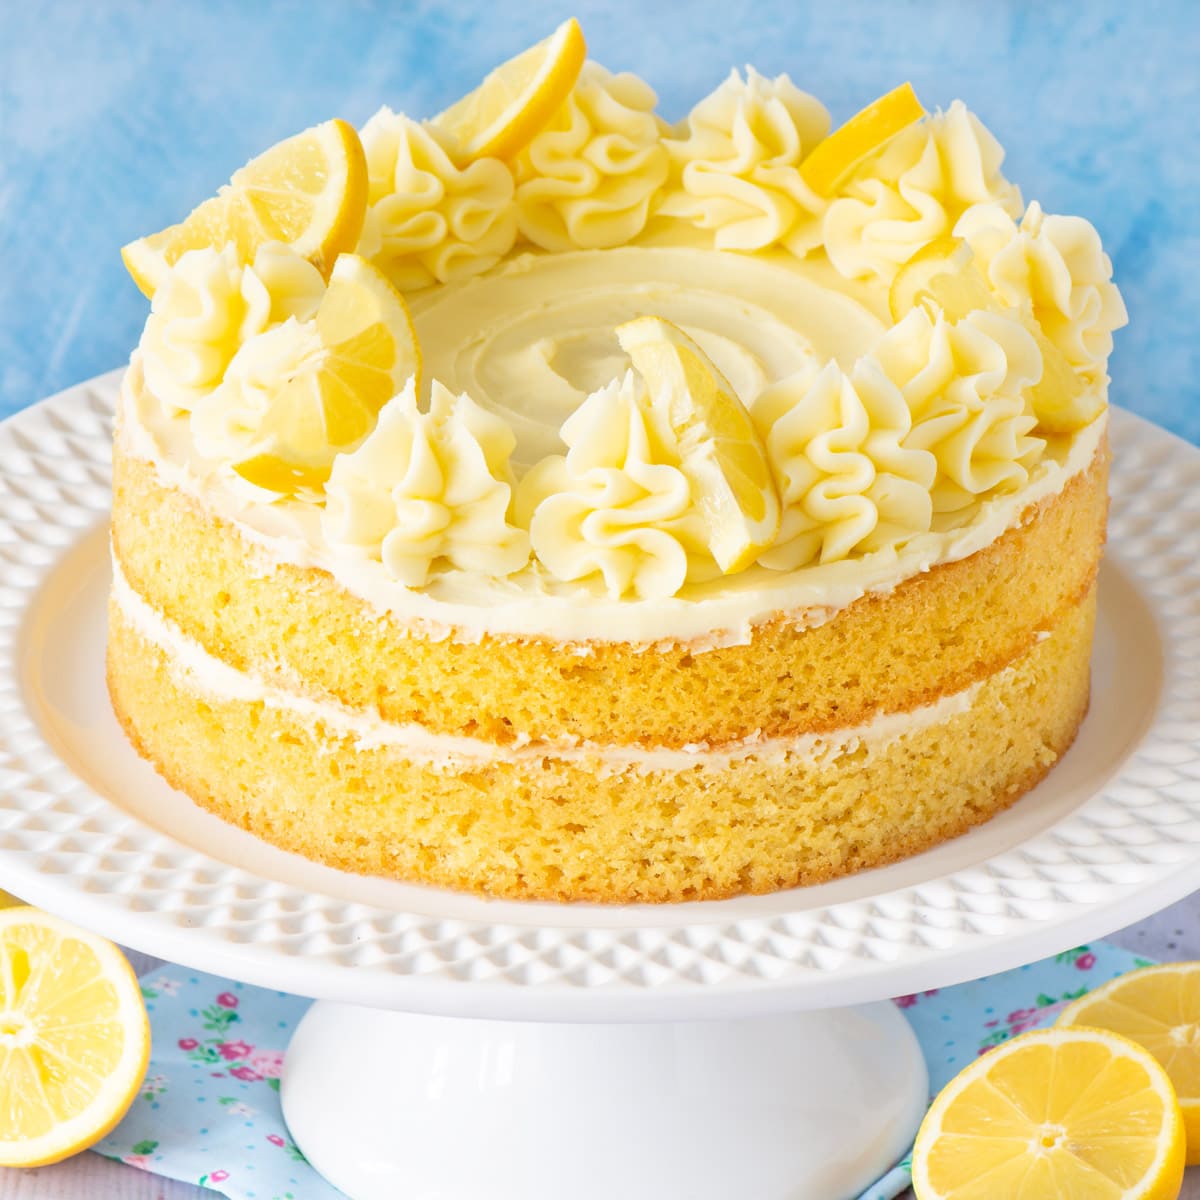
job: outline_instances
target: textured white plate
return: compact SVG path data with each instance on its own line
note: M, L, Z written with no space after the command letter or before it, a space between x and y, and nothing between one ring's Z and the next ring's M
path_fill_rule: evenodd
M212 971L313 996L416 1011L547 1020L631 1020L743 1015L789 1008L837 1006L943 985L1032 960L1146 916L1200 886L1200 451L1132 415L1114 412L1115 463L1109 553L1103 570L1092 710L1075 747L1047 781L987 826L915 859L819 887L706 904L615 908L500 902L338 873L278 851L208 816L165 785L127 746L109 710L103 675L110 419L118 378L112 374L62 393L0 424L0 886L142 950Z

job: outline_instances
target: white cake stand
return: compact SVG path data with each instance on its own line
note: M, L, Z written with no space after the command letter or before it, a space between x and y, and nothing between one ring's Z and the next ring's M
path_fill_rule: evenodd
M109 710L103 678L109 420L117 381L110 375L57 396L0 425L0 886L140 950L246 981L318 998L293 1039L282 1093L286 1119L312 1163L356 1200L581 1200L746 1197L756 1200L833 1200L854 1195L904 1150L923 1108L927 1078L911 1030L883 997L937 987L1028 962L1142 918L1200 887L1200 452L1136 417L1114 412L1115 465L1109 554L1102 573L1092 710L1074 747L1048 780L987 826L915 859L819 887L716 903L614 908L500 902L335 873L269 847L201 812L163 783L127 746Z

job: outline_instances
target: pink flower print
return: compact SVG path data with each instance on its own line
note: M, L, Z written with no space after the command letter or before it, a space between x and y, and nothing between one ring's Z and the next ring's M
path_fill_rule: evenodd
M1089 952L1079 956L1076 960L1074 965L1078 969L1084 971L1090 970L1095 964L1096 958L1093 953Z
M144 1170L150 1170L149 1164L150 1162L148 1155L127 1155L120 1160L127 1165Z
M229 1177L229 1172L220 1168L219 1170L213 1171L209 1176L209 1180L212 1182L221 1182L227 1180Z
M228 992L223 992L217 996L216 1001L218 1005L230 1009L234 1009L238 1007L239 1001L237 996Z
M261 1080L262 1077L248 1066L239 1066L230 1071L231 1076L245 1082L253 1082Z
M185 1052L189 1052L197 1049L199 1044L197 1040L193 1038L183 1038L178 1041L178 1047Z
M265 1079L277 1079L281 1077L283 1068L284 1052L279 1050L257 1049L249 1058L249 1066Z
M898 1007L904 1009L914 1006L918 1000L917 995L904 995L894 999L894 1004Z
M219 1043L217 1049L220 1056L228 1061L233 1061L249 1057L255 1048L242 1040Z
M1009 1015L1010 1034L1016 1035L1039 1026L1045 1009L1035 1009L1019 1010Z
M269 1134L267 1137L268 1142L280 1148L284 1147L286 1143L284 1138L277 1134Z

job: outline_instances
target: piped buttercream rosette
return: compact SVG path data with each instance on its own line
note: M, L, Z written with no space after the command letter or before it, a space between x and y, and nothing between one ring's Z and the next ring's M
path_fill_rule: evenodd
M529 557L529 534L508 521L512 495L509 459L515 442L507 425L463 395L455 396L435 381L427 413L418 409L415 387L411 384L381 410L375 429L354 452L337 456L327 485L322 527L331 545L346 553L379 560L395 580L408 587L422 587L435 570L456 569L500 578L524 567Z

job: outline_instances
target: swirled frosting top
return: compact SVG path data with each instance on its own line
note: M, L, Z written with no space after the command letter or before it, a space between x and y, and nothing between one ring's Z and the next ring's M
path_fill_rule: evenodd
M467 160L438 128L383 109L362 130L371 186L360 248L406 295L423 361L422 382L386 405L362 441L337 455L323 494L276 495L247 485L229 468L243 441L241 412L286 375L325 285L314 270L281 247L264 246L250 264L220 246L183 255L160 290L123 392L122 435L127 452L152 461L164 479L193 493L276 560L325 568L347 588L404 621L457 638L505 635L586 641L730 643L766 620L818 621L860 596L984 547L1090 463L1103 437L1107 355L1125 312L1095 231L1084 219L1046 214L1003 177L1000 144L961 104L910 125L848 164L832 192L816 190L804 176L805 158L829 135L827 111L787 79L733 74L675 129L656 115L654 94L642 81L588 64L562 107L514 160ZM722 575L707 548L709 509L688 468L689 446L621 348L617 328L647 314L671 322L748 412L782 512L777 533L752 564ZM1052 352L1099 402L1074 424L1047 422L1031 397ZM967 247L975 300L962 312L937 275L962 268L957 247Z

